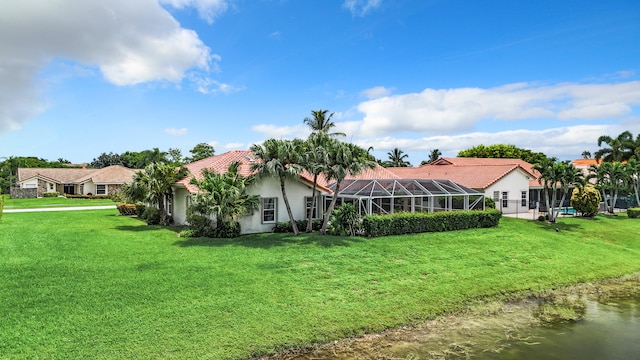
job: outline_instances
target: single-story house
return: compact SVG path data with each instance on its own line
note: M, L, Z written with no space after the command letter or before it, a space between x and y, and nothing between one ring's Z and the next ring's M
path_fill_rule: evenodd
M426 179L446 179L483 193L494 200L497 208L506 213L517 213L526 212L540 200L540 191L542 187L537 180L537 173L531 164L519 159L466 158L441 158L433 162L418 167L388 168L401 178Z
M482 208L483 202L478 201L485 196L481 193L447 180L404 179L388 169L378 165L373 169L366 169L356 176L348 176L343 182L338 197L338 204L349 202L359 208L362 214L381 213L392 213L396 211L436 211L457 209ZM186 213L191 201L191 194L198 193L198 188L190 183L192 177L201 178L203 169L223 174L231 163L240 162L239 174L246 176L251 175L250 167L255 161L252 151L234 150L185 165L190 174L173 185L173 197L168 202L166 207L176 224L186 224ZM261 197L260 211L239 219L243 233L270 232L276 223L289 221L280 189L279 181L276 177L259 179L247 192ZM313 175L303 171L296 179L287 179L286 190L292 212L296 220L305 219L312 203ZM315 209L313 210L314 218L320 218L334 195L336 184L320 176L316 193ZM454 204L453 198L460 199Z
M138 169L131 169L118 165L114 165L98 169L76 168L18 168L17 177L17 187L25 189L32 188L37 189L37 196L40 197L46 192L57 192L61 194L78 195L88 195L107 196L116 192L125 184L132 183L133 175L141 170Z

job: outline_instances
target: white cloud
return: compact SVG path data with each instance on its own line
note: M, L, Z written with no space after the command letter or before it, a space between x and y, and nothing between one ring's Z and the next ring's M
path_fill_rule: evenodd
M605 84L582 84L570 83L550 85L542 85L531 83L520 83L491 88L426 89L420 93L389 96L363 102L358 105L358 110L365 114L356 132L363 135L376 136L409 132L435 135L461 133L473 131L476 123L486 119L509 121L528 119L556 119L561 120L584 119L607 119L613 117L617 118L630 114L635 106L640 105L640 81Z
M220 94L218 93L228 94L244 90L244 87L237 87L229 84L223 83L208 77L197 74L190 75L190 79L195 86L197 91L203 94Z
M164 131L165 133L176 136L182 136L187 134L188 133L188 129L186 128L168 128L164 129Z
M186 70L195 69L205 72L209 71L211 60L216 58L193 30L184 29L156 0L111 0L107 2L98 0L51 0L47 1L31 0L0 3L0 68L0 132L18 129L21 124L42 111L40 103L36 78L41 70L54 59L61 59L99 68L106 80L116 85L132 85L155 81L164 81L179 83L184 78ZM171 4L177 6L195 6L199 9L205 9L208 2L214 10L214 3L224 3L217 1L176 1Z
M200 17L211 24L217 17L229 8L228 1L224 0L160 0L161 3L169 5L177 9L181 9L191 7L196 8Z
M361 95L369 99L375 99L387 96L391 94L393 92L394 88L387 88L383 86L379 86L371 88L361 91Z
M245 143L235 142L237 143L229 143L224 145L224 148L228 150L235 149L242 149L245 147Z
M378 154L383 154L392 149L398 147L411 156L411 160L414 165L428 158L428 151L438 148L446 157L455 157L460 150L467 149L482 144L486 145L499 144L513 144L518 147L544 153L548 156L554 156L560 159L573 159L580 158L582 152L586 150L593 152L597 150L597 138L605 133L614 136L624 131L628 130L635 134L640 132L640 119L632 118L617 124L581 125L557 127L548 129L534 130L523 129L494 132L474 132L461 135L445 136L433 136L418 138L406 138L389 136L373 138L362 138L354 139L354 142L366 148L372 146Z
M355 16L364 16L370 11L380 7L382 0L345 0L343 3L343 7L347 9Z

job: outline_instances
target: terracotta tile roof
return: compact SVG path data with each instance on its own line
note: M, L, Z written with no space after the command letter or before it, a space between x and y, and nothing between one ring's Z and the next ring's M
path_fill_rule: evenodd
M531 164L519 159L499 159L477 158L441 158L430 164L412 168L390 168L388 169L403 179L419 179L450 180L465 186L476 189L485 189L501 179L513 171L520 171L525 175L530 177L529 186L534 187L540 186L537 181L537 173L533 169Z
M177 184L185 187L190 193L194 193L198 191L198 187L190 183L191 178L194 177L199 180L202 179L202 170L205 169L218 173L225 173L230 165L235 162L241 162L239 173L244 176L248 176L253 174L250 169L252 164L256 161L253 156L253 152L249 150L234 150L210 157L185 165L189 171L189 175L177 182ZM300 175L301 180L313 185L313 175L304 170ZM322 183L323 179L318 179L318 185L321 190L330 192L325 183Z
M65 184L77 184L86 182L90 180L95 183L106 184L117 184L130 183L133 175L140 169L131 169L118 165L111 166L99 169L73 168L18 168L18 181L24 181L35 177L39 177L56 183Z

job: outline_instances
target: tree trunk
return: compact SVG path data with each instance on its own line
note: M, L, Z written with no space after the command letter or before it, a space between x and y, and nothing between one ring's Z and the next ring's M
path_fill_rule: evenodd
M308 212L307 215L307 221L306 232L312 232L313 228L312 227L312 223L313 209L314 211L316 205L315 203L316 197L317 183L317 179L318 175L314 173L313 186L311 202L312 201L311 207Z
M557 215L555 211L555 206L557 198L557 189L555 186L550 189L552 189L550 213L549 219L551 222L555 222L556 221L556 217Z
M165 209L165 202L166 198L163 194L158 201L158 208L160 215L160 224L163 225L167 225L167 215Z
M326 235L326 231L328 226L329 219L331 215L337 201L338 195L340 189L340 185L341 181L337 181L335 190L333 196L332 200L327 211L323 220L323 222L321 230L321 234Z
M281 190L289 218L292 225L292 228L295 236L299 235L299 231L291 210L291 209L285 189L285 179L284 177L280 177L280 182Z

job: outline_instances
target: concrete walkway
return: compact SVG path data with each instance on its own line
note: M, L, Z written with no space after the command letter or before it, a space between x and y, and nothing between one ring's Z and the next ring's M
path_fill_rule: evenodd
M93 206L71 207L64 207L42 208L35 208L13 209L9 209L5 208L2 213L13 213L36 212L41 212L64 211L70 211L93 210L116 209L116 205L105 205L103 206Z

